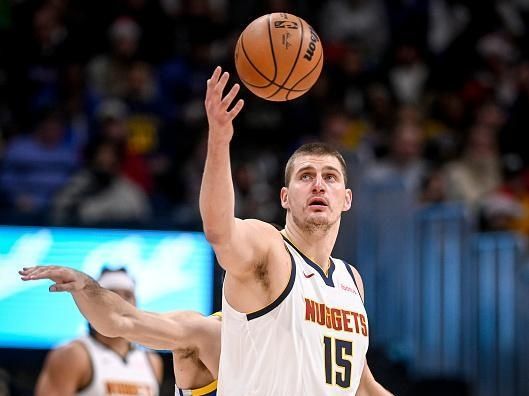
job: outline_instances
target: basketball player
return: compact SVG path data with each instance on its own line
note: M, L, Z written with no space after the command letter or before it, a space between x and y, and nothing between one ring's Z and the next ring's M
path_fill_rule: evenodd
M51 351L48 355L38 379L35 392L36 396L60 396L65 395L100 396L126 393L132 395L158 395L163 370L162 361L158 355L133 348L129 342L122 338L110 338L90 328L90 334ZM102 272L99 282L131 304L135 304L134 283L124 270Z
M216 315L205 317L196 312L177 311L165 314L151 313L137 309L128 295L124 295L120 290L129 290L133 285L130 278L117 274L112 279L103 276L99 283L83 273L67 267L51 266L25 268L19 272L24 280L49 279L56 283L49 288L53 292L67 291L71 293L80 311L105 340L126 340L155 349L172 351L176 386L175 396L212 396L216 394L216 382L220 350L220 318ZM47 378L50 373L40 378L37 395L72 395L85 384L81 380L79 385L61 383L71 379L59 377L59 372L54 372L52 378ZM87 360L83 349L73 343L70 349L75 348L82 364ZM71 353L64 352L65 357L70 359ZM102 391L93 395L108 395ZM146 368L144 373L152 373L150 369ZM142 395L153 395L158 393L142 393ZM88 372L84 377L92 377ZM109 288L100 287L105 285Z
M209 127L207 154L200 195L200 210L206 237L213 247L220 264L226 271L223 292L223 316L218 393L223 396L243 396L302 395L306 396L341 395L390 395L388 391L375 381L365 360L368 345L369 327L363 303L363 285L358 271L343 261L330 257L339 230L341 213L351 207L352 193L346 186L346 164L338 152L323 144L304 145L293 154L286 165L285 184L280 193L281 204L286 210L286 226L281 232L271 225L255 219L242 220L234 217L234 192L231 174L229 149L234 130L232 123L245 104L241 98L233 105L240 86L236 83L224 97L229 75L217 67L208 81L205 104Z

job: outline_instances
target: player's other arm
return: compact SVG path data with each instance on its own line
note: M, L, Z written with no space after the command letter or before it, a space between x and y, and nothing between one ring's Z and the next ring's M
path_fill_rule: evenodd
M164 350L172 350L190 342L193 331L194 322L198 317L203 318L199 313L182 311L177 313L163 314L142 311L126 301L115 293L100 286L97 282L87 275L71 268L54 266L24 268L20 273L23 280L49 279L55 282L50 288L51 291L67 291L71 293L80 311L96 330L107 337L122 337L132 342L138 343L153 349Z
M367 361L365 361L363 370L360 381L359 387L357 391L356 396L392 396L392 394L376 381L369 368ZM362 279L359 273L356 268L352 267L355 279L361 296L364 302L364 288Z
M240 99L229 111L239 89L236 83L227 94L222 96L229 77L228 73L221 74L221 69L217 68L207 83L207 90L205 104L209 127L207 154L200 195L200 210L206 237L213 247L221 266L232 275L243 277L251 272L254 262L261 260L266 253L266 232L272 232L273 227L256 220L242 220L235 218L235 202L230 160L230 143L233 136L233 120L242 109L243 103Z
M70 344L51 351L47 356L42 369L39 375L35 389L35 396L73 396L77 394L77 391L88 385L92 376L90 359L86 351L81 344L74 342Z
M371 372L366 361L364 367L360 381L359 387L357 391L356 396L393 396L393 394L388 391L381 385L376 381Z

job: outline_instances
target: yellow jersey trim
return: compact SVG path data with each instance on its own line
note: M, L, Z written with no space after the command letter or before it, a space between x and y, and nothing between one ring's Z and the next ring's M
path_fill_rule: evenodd
M218 311L214 313L209 316L217 317L221 319L222 319L223 315L221 311Z
M201 388L192 390L191 393L192 396L204 396L209 394L217 389L217 380L216 380L211 383Z

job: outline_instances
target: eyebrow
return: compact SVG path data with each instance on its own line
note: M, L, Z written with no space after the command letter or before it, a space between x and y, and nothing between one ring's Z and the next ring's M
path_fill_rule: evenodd
M342 172L337 168L336 167L327 165L323 167L322 171L331 171L336 172L343 177ZM315 166L311 165L306 165L298 170L296 173L297 174L310 170L314 171L316 169Z

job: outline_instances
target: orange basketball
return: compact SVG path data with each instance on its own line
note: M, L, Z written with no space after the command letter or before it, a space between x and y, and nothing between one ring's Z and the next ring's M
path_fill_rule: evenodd
M294 99L302 95L312 87L319 77L323 64L323 52L321 42L317 34L311 26L302 19L294 15L285 13L272 13L258 18L251 22L240 35L236 45L235 54L235 63L237 72L243 84L256 95L264 99L272 101L285 101Z

